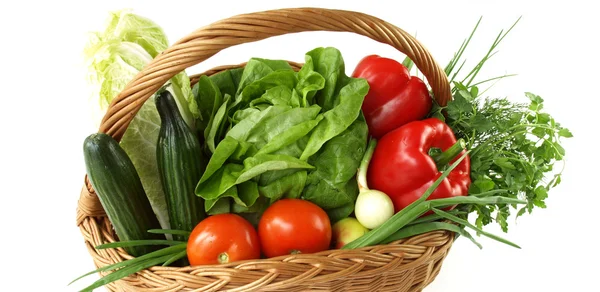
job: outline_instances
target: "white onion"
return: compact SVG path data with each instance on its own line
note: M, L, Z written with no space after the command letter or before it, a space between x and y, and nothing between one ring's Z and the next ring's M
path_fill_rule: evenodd
M355 215L358 221L364 226L369 229L373 229L379 226L392 217L394 213L394 208L392 200L384 193L380 191L366 189L368 190L362 190L359 194L355 206Z

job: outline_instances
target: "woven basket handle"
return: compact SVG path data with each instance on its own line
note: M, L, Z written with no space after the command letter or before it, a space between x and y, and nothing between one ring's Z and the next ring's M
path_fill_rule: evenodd
M409 57L424 75L431 87L434 97L439 104L444 105L451 99L450 86L444 71L435 61L428 51L412 36L399 28L373 16L351 11L310 8L295 8L266 11L239 15L213 23L196 31L182 39L160 54L139 73L111 103L101 123L100 132L106 133L119 140L144 102L172 77L182 71L205 60L226 48L285 34L310 31L323 31L352 32L392 46Z

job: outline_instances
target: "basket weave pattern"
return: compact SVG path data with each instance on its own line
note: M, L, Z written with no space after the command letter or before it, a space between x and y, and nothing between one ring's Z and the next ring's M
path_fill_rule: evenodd
M420 291L436 277L453 242L454 234L446 231L435 231L387 244L352 250L330 250L319 253L291 255L268 259L252 260L220 265L191 267L153 267L107 285L108 290L114 291L297 291ZM166 82L176 74L207 59L225 48L284 34L311 31L329 31L352 32L392 46L412 59L417 67L425 76L438 103L444 106L451 97L449 84L444 72L422 45L406 32L382 20L365 14L348 11L306 8L267 11L235 16L212 24L195 31L159 55L136 76L112 102L103 119L99 131L106 133L119 140L144 102ZM94 247L100 244L117 241L112 226L86 176L77 208L77 223L97 268L133 258L121 248L96 250ZM226 69L240 66L222 66L203 73L210 75ZM301 64L289 62L295 68L300 68ZM199 75L191 77L193 84Z

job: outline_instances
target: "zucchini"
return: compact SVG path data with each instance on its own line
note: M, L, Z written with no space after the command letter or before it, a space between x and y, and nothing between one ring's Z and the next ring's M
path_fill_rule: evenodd
M157 149L157 163L161 181L166 199L171 229L190 231L205 217L204 206L204 200L195 194L195 188L206 168L207 160L204 155L198 138L194 132L183 119L173 97L169 91L164 90L158 93L155 99L156 106L161 120L161 125L158 138ZM186 237L179 235L174 235L175 240L186 241Z
M160 224L153 211L142 185L138 174L127 154L111 136L103 133L95 133L87 137L84 142L84 158L88 177L120 241L142 240L149 239L165 239L164 235L148 233L148 229L161 229ZM131 255L137 257L156 250L156 246L135 246L124 248Z

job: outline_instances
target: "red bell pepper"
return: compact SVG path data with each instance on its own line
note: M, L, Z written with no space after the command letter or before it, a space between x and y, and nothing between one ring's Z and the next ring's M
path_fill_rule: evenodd
M369 92L364 99L362 110L369 129L369 134L373 137L379 139L385 134L409 122L422 119L428 114L432 107L432 101L425 83L417 77L411 76L407 68L402 64L392 59L382 57L375 55L371 55L362 59L354 70L352 76L356 78L365 78L370 86Z
M371 188L385 193L392 199L396 213L418 199L442 174L442 169L464 154L464 141L458 142L449 126L437 118L429 118L424 120L411 122L383 136L378 142L369 165L367 176L368 183ZM427 199L435 199L459 196L466 196L471 182L470 175L470 161L467 155L450 173ZM439 150L437 154L430 155L431 150Z

